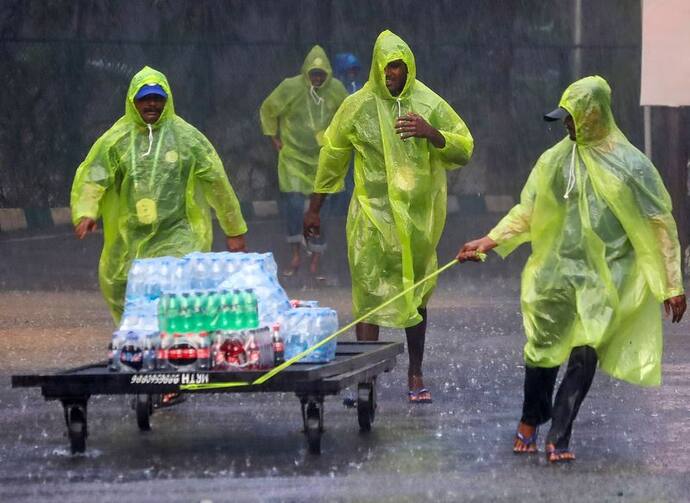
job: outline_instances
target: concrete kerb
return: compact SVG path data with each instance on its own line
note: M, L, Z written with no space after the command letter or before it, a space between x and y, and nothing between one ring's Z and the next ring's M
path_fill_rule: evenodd
M24 209L12 208L4 208L0 210L0 232L6 232L25 229L27 228L27 223L24 211Z

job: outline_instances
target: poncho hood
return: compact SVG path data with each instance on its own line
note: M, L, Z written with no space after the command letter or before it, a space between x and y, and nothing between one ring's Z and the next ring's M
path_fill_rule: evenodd
M576 142L580 145L590 145L598 143L607 137L616 127L611 108L611 89L606 80L599 76L589 76L572 83L564 92L558 105L568 111L574 120L576 128Z
M309 72L316 69L323 70L327 75L326 79L320 88L324 88L331 80L333 71L329 60L323 48L316 44L309 52L306 57L301 68L301 73L304 77L308 87L311 87L311 82L309 78Z
M125 105L125 117L137 125L146 128L146 124L139 113L134 104L134 97L142 86L156 84L160 85L164 90L168 97L163 111L156 123L152 125L155 128L171 118L175 115L173 95L166 77L163 73L148 66L146 66L133 76L126 96Z
M409 95L414 87L416 80L416 65L414 55L407 43L395 34L388 30L384 30L377 38L374 46L368 84L371 86L375 94L384 99L404 99ZM407 65L407 79L404 87L399 96L393 98L385 83L385 67L391 62L396 60L401 60Z

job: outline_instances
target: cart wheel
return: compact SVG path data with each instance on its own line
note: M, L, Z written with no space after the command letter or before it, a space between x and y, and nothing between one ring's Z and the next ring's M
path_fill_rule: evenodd
M151 423L150 418L153 412L153 402L151 394L137 394L135 400L136 400L135 405L136 411L137 425L141 431L149 431L151 428Z
M85 452L87 431L86 416L85 408L79 405L71 405L66 409L68 434L70 443L71 453L74 454Z
M322 418L322 408L315 402L309 402L306 410L305 425L305 433L307 437L308 446L310 454L321 454Z
M371 430L371 426L375 417L376 401L375 387L373 383L360 383L358 386L357 411L358 415L358 420L360 427L360 431L367 432Z

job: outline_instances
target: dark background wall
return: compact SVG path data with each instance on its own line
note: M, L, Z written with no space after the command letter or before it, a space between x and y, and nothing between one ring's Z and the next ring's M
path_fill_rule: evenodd
M637 146L642 147L642 112L639 106L640 0L583 0L582 45L573 46L574 0L399 0L285 0L224 1L140 0L134 1L0 0L0 207L51 207L67 205L73 173L93 142L123 113L125 93L132 75L146 63L166 73L172 85L177 113L201 129L215 144L241 200L273 199L276 195L276 156L259 130L257 111L262 100L284 77L296 74L308 49L320 43L331 56L343 50L356 53L367 72L373 43L378 33L387 27L408 41L417 58L418 77L448 100L467 122L476 140L476 155L467 169L450 177L450 192L517 195L537 155L564 134L560 126L548 126L540 120L541 114L555 107L563 88L574 79L574 51L581 50L583 75L597 73L608 79L613 89L614 110L621 128Z

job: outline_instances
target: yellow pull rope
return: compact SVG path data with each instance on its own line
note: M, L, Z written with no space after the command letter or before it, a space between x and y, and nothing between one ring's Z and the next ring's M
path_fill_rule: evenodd
M218 389L262 384L317 349L382 309L394 302L419 286L449 269L459 262L454 259L428 275L419 281L373 309L364 315L338 330L314 345L267 372L252 382L241 381L237 382L226 382L199 384L190 384L180 385L180 390ZM477 251L477 255L483 262L486 258L486 254Z

